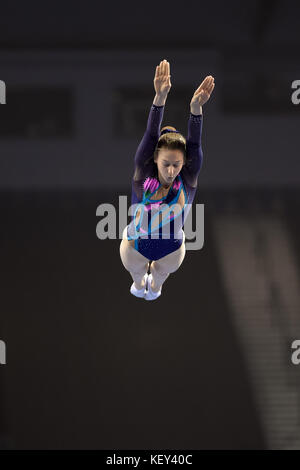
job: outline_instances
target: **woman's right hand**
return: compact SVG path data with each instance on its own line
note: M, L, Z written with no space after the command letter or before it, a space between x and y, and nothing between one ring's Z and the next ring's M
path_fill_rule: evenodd
M156 94L157 95L161 97L166 97L168 93L171 88L170 76L170 64L166 60L162 60L164 61L161 61L159 66L156 67L156 70L154 80L154 86Z

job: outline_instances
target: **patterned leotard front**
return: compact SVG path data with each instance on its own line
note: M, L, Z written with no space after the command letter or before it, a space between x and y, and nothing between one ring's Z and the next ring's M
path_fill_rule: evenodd
M152 157L159 138L161 125L163 117L164 106L152 105L148 119L146 131L138 147L134 161L134 173L132 181L132 196L131 201L132 219L127 228L127 240L134 240L134 248L150 260L157 260L178 249L183 242L183 226L194 198L197 187L198 176L202 165L203 156L201 147L202 115L194 115L190 113L188 124L188 132L186 142L186 157L187 161L171 186L167 195L157 200L157 192L161 187L157 175L157 170Z

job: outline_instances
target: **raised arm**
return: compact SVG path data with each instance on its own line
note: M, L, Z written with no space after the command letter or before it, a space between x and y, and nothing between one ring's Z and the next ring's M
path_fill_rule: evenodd
M207 76L200 85L193 95L190 105L190 112L188 124L188 130L186 144L186 148L188 165L186 166L185 171L191 186L196 186L198 175L201 169L203 159L203 155L201 143L203 114L202 113L202 107L208 100L214 88L214 78L211 76Z
M187 160L188 164L186 168L189 174L191 179L196 179L200 171L202 165L203 155L201 143L202 131L202 121L203 117L202 114L196 115L190 112L188 123L188 129L186 143L186 152Z
M160 133L161 124L163 119L164 108L168 93L171 87L170 76L170 64L165 60L160 62L160 65L156 67L154 82L154 86L156 94L149 113L147 125L145 133L137 149L134 160L135 168L138 169L142 169L147 159L148 159L153 155Z
M153 154L158 141L162 120L163 120L164 108L165 105L158 106L154 105L155 99L150 109L146 130L140 143L137 149L134 160L135 167L143 167L147 159L149 159Z

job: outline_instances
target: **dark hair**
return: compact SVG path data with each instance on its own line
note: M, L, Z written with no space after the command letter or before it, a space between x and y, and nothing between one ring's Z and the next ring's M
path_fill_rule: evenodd
M154 157L158 156L159 150L162 148L166 148L172 150L179 150L183 153L184 157L184 164L186 161L186 141L185 137L181 134L177 132L167 132L160 136L156 147L154 153ZM170 126L166 126L161 129L161 132L166 129L171 129L175 131L177 130L174 127Z
M159 151L164 148L171 150L180 150L183 154L184 160L184 164L186 164L186 141L185 137L181 134L177 132L167 132L160 136L153 155L147 160L146 164L152 166L152 171L154 177L155 175L158 179L158 172L156 163L154 161L155 158L158 157ZM166 126L161 129L161 133L165 129L169 129L176 130L173 126Z

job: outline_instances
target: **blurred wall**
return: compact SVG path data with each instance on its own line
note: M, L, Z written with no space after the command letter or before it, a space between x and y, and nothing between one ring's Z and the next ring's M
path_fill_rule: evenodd
M0 146L1 158L0 187L4 189L107 188L129 187L134 154L144 132L154 95L153 79L156 64L163 58L158 51L144 52L142 58L139 53L121 50L117 52L5 52L0 53L1 75L7 86L7 104L0 107L1 132ZM163 124L173 124L186 135L190 100L195 90L207 74L215 75L216 85L213 98L204 109L203 145L204 161L201 177L201 186L209 188L256 185L271 186L298 185L300 181L300 164L298 156L298 136L299 116L298 109L291 101L291 82L298 77L292 62L280 75L285 92L282 103L275 100L278 110L271 114L261 109L265 98L257 93L257 108L251 109L253 85L248 73L259 60L244 64L241 57L227 73L220 55L215 51L206 50L197 52L169 52L165 54L170 62L172 86L165 109ZM278 66L278 60L270 58L261 71L262 76L271 76ZM245 111L235 109L235 93L243 99L243 88L248 95L244 96ZM242 68L237 78L234 73L240 63ZM246 81L252 89L247 91Z

